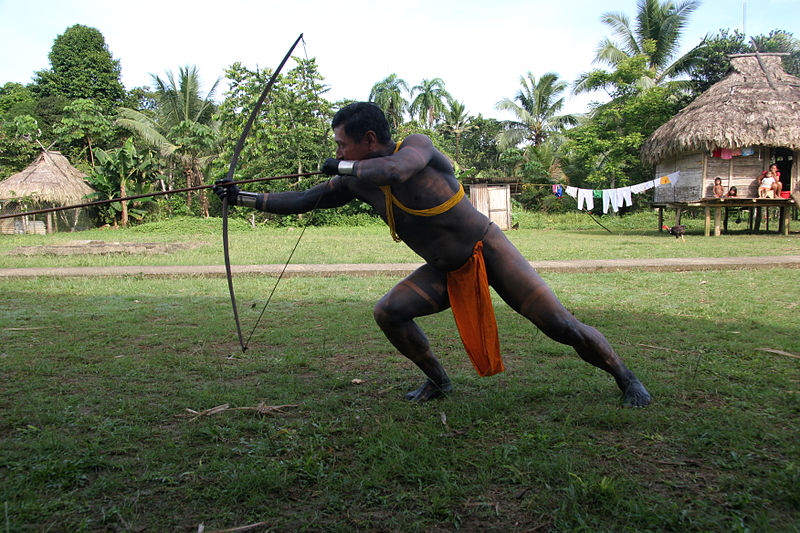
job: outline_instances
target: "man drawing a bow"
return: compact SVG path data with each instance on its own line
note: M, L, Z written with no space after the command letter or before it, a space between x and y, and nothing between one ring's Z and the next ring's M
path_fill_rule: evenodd
M508 240L501 230L469 203L449 161L424 135L412 135L398 142L391 140L388 123L382 111L374 104L361 102L348 105L336 113L332 122L338 158L326 160L321 171L333 178L304 192L250 193L220 179L213 190L221 198L228 197L229 203L279 214L303 213L316 208L335 208L358 198L372 206L388 224L393 238L406 244L424 259L425 264L391 289L375 306L374 318L390 342L428 377L423 385L405 396L409 400L424 402L452 391L451 380L430 348L427 337L413 319L452 308L464 346L479 375L491 375L503 370L495 319L489 294L490 285L506 303L554 340L572 346L582 359L612 375L622 392L624 406L644 407L650 403L650 395L634 373L627 368L600 331L577 320L560 302L531 265Z

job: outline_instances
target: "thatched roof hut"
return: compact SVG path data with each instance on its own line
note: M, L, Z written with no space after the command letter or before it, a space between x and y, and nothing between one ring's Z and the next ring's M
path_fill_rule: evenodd
M656 177L680 171L679 183L672 187L656 187L656 202L661 191L662 201L674 201L694 200L710 195L715 177L720 177L727 188L735 184L740 194L755 195L755 179L773 162L779 164L784 190L795 190L798 175L796 162L800 145L800 79L785 72L782 67L781 54L760 53L731 56L732 72L710 88L653 133L643 146L642 155L646 162L656 165Z
M84 197L94 191L84 179L86 175L71 165L63 155L56 151L43 151L34 162L21 172L15 174L0 182L0 202L5 205L24 203L28 204L61 206L84 202ZM53 227L50 217L48 217L48 230L52 231Z
M67 159L60 153L56 151L43 151L34 162L21 172L15 174L0 182L0 201L18 200L24 198L37 203L46 203L61 206L81 202L85 196L94 191L85 181L86 175L71 165Z

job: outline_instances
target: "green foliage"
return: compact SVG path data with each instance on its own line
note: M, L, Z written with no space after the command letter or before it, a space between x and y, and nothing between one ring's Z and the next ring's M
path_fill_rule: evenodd
M200 96L200 81L198 69L194 66L184 66L179 68L179 74L177 79L171 71L167 71L166 75L167 81L163 80L158 76L153 76L155 87L154 95L159 105L159 120L163 128L167 129L188 121L204 124L210 124L216 107L212 99L220 80L220 77L214 82L204 98Z
M403 121L405 113L409 108L409 102L404 98L403 93L409 93L409 89L408 85L404 80L399 78L393 73L383 80L373 85L369 97L369 101L373 102L381 108L386 116L393 133Z
M236 178L242 179L317 170L324 159L334 152L334 147L330 125L332 106L322 95L327 91L314 59L307 60L296 58L297 66L279 76L270 94L255 120L238 162ZM252 71L236 62L225 73L232 82L217 115L221 125L223 151L215 170L215 176L222 176L228 169L221 163L230 161L234 147L256 102L272 73L268 71ZM270 182L269 185L253 185L253 190L286 190L292 183ZM299 187L307 187L303 181Z
M750 52L751 48L744 41L745 35L738 31L720 30L717 34L705 37L698 47L690 75L691 81L691 89L694 95L698 95L704 92L714 84L722 79L730 71L730 61L727 55Z
M498 173L497 166L500 152L495 139L503 127L501 122L492 118L484 118L481 114L470 119L471 129L464 131L460 140L460 160L462 168L473 169L477 172L490 173Z
M120 108L116 124L135 133L142 143L158 151L162 157L162 165L168 168L179 167L187 187L194 187L202 185L211 171L211 164L220 152L219 125L212 115L216 108L211 99L218 83L219 78L203 98L200 93L199 73L195 67L180 67L177 79L171 72L167 72L167 81L153 75L156 90L150 96L142 92L142 97L151 98L158 104L154 111L146 106L140 109ZM179 213L197 213L208 216L209 206L205 191L186 194L186 209L178 208ZM167 176L169 188L176 188L175 176L171 171ZM174 205L174 199L160 202L168 207ZM199 203L191 203L195 196L199 197Z
M782 52L788 55L782 59L785 72L800 77L800 42L790 33L783 30L773 30L767 35L754 36L750 41L745 41L745 37L740 31L723 29L711 36L707 35L695 50L693 56L690 73L692 94L696 96L707 90L710 86L719 81L730 71L730 54L752 53L756 50L752 45L755 41L759 52L766 53Z
M564 149L571 184L577 186L584 184L592 188L613 188L638 183L652 178L652 168L644 164L640 155L641 146L648 136L677 112L683 106L683 101L670 86L657 86L650 89L619 98L597 108L591 116L580 125L567 131Z
M674 56L680 48L681 33L688 23L689 17L700 5L700 0L687 0L677 4L670 0L638 0L635 24L622 12L607 12L602 15L601 21L611 29L618 41L613 41L607 38L600 41L595 59L616 68L621 61L639 55L644 55L647 59L647 76L642 78L641 84L644 89L652 84L659 84L687 72L691 65L692 51L673 62ZM584 75L579 79L576 90L581 91L587 89L583 85Z
M546 73L538 79L529 71L526 77L520 77L521 88L513 100L506 98L497 103L496 109L513 112L517 120L506 121L497 141L500 149L512 147L525 143L537 146L543 143L551 136L560 134L564 127L575 123L575 118L570 115L559 115L564 105L564 98L561 96L567 88L567 83L559 79L556 73Z
M800 76L800 40L794 37L792 33L782 30L772 30L767 36L761 35L753 38L759 52L771 53L778 52L789 54L783 60L783 65L786 72L795 76Z
M97 164L89 177L89 181L96 191L91 196L92 200L103 200L131 195L139 195L151 192L151 185L158 169L157 159L151 151L139 152L133 143L132 138L128 138L122 147L107 151L98 148L96 152ZM118 216L125 226L128 216L140 221L147 211L141 207L154 201L151 197L142 199L114 202L96 207L96 216L103 223L117 225Z
M461 138L467 132L476 128L472 123L472 117L470 117L463 103L455 100L451 100L448 108L445 113L443 122L437 126L437 131L441 132L445 146L448 146L449 152L453 154L458 167L462 166L461 147Z
M452 101L452 96L446 91L444 81L440 78L434 78L432 79L423 79L420 84L413 87L411 91L412 99L409 107L409 111L412 117L416 115L418 120L425 123L428 127L432 128L446 110L446 103Z
M136 87L127 91L121 107L128 108L154 116L158 112L159 103L157 99L158 95L148 87Z
M0 180L22 170L32 162L37 153L41 150L36 141L40 134L37 121L29 115L19 115L12 119L0 120Z
M18 83L10 82L6 82L0 89L0 119L5 118L12 118L20 114L30 114L33 110L35 106L35 99L30 89Z
M190 120L184 120L169 130L168 136L175 145L175 149L174 153L187 156L189 158L197 158L204 153L213 153L218 144L218 136L216 131L208 125Z
M81 98L90 99L107 110L121 103L125 93L120 79L121 73L119 60L113 59L101 32L94 28L77 24L70 27L55 39L49 57L51 69L37 72L35 76L35 90L41 96L59 96L69 100Z
M81 148L87 160L94 166L93 146L101 145L112 136L112 119L105 114L100 106L93 101L86 99L76 99L64 108L64 114L60 123L55 126L53 132L61 143L62 151L71 146L77 146Z

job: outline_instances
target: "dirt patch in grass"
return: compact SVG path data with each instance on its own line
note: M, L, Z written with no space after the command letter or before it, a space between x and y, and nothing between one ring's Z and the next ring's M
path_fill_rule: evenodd
M182 250L191 249L210 244L205 242L155 243L125 242L110 242L99 240L79 240L57 245L25 246L17 247L10 251L8 255L25 256L52 255L57 256L82 255L134 254L144 254L148 255L159 254L166 254Z

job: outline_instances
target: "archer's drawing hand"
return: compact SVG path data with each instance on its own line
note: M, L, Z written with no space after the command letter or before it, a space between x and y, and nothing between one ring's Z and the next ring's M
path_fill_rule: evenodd
M240 190L235 184L232 184L232 180L226 177L216 181L212 191L222 200L227 196L230 205L236 205L239 196Z
M338 174L338 167L340 160L333 158L327 158L323 164L321 170L324 174L329 175L334 175Z

